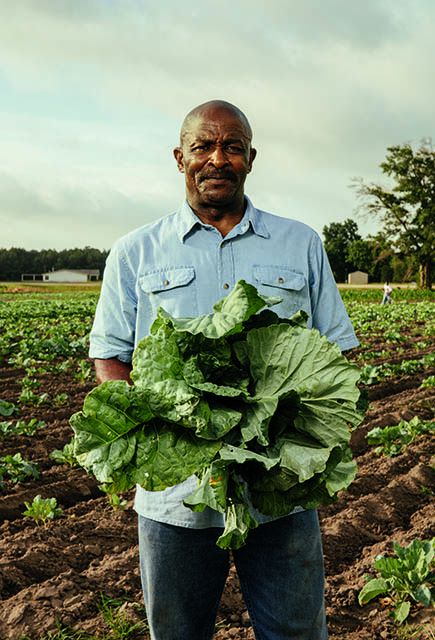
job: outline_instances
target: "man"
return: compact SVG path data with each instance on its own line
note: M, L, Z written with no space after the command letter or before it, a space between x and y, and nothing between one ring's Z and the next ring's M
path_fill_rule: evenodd
M244 194L245 179L252 167L257 152L251 147L252 131L246 116L235 106L223 101L211 101L196 107L186 117L181 128L180 145L173 151L178 168L185 176L186 200L178 212L128 234L116 243L109 256L92 334L90 356L94 357L98 382L110 379L129 379L131 357L135 345L148 332L159 305L175 316L194 316L210 313L214 303L228 293L238 280L243 279L255 285L262 293L279 296L283 301L273 309L287 317L302 307L309 315L309 323L345 350L358 345L337 289L322 245L316 233L303 224L257 210ZM182 484L160 492L147 492L138 487L134 506L139 515L139 538L142 583L152 640L208 640L212 637L218 604L228 572L228 553L215 545L223 524L222 515L210 509L195 514L181 502L195 489L197 480L193 476ZM323 600L323 562L317 512L298 510L289 516L274 520L255 514L262 524L249 534L247 544L233 554L245 599L258 640L324 640L327 636Z

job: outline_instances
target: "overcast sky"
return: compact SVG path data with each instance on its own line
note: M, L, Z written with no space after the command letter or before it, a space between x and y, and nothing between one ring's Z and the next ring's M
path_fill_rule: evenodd
M245 188L257 207L308 223L320 233L325 224L355 216L356 195L348 186L355 175L369 181L382 179L379 167L388 146L408 142L418 145L422 138L435 136L435 2L431 0L221 0L217 2L185 0L0 0L0 247L57 248L92 246L107 249L122 234L174 211L184 198L184 184L172 156L182 118L195 105L218 97L239 105L251 122L258 155ZM379 227L357 219L363 236Z

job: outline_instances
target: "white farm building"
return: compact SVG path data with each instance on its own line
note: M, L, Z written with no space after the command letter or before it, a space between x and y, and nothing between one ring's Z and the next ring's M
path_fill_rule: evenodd
M21 280L41 280L45 282L68 283L85 283L91 281L98 281L100 273L99 269L61 269L47 272L40 274L22 274Z
M99 279L99 270L83 269L62 269L43 273L43 281L48 282L75 282L79 283L91 281L95 281Z

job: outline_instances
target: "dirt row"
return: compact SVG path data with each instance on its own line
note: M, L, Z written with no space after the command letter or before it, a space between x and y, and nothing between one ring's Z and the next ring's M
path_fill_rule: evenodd
M19 417L43 419L48 423L36 436L17 436L0 440L0 455L18 452L41 467L41 479L14 486L6 485L0 497L0 639L19 640L24 636L32 640L39 640L46 632L56 629L56 621L97 634L104 629L98 610L99 594L126 600L124 614L134 618L141 614L129 602L141 603L135 512L131 509L133 495L127 493L128 507L125 511L113 510L95 483L83 471L56 464L49 458L50 451L63 446L72 435L68 422L69 415L80 408L89 386L72 385L67 377L45 378L41 390L53 395L63 392L69 393L70 401L67 408L23 407ZM357 596L377 554L391 551L391 542L409 543L413 538L428 538L434 535L431 491L435 492L435 481L429 458L434 439L426 436L411 444L403 454L394 458L379 458L367 444L366 433L375 426L386 426L417 415L426 420L434 419L435 389L420 389L423 374L375 385L370 388L371 405L364 422L352 436L352 445L359 467L357 479L337 502L320 510L327 580L326 599L331 640L373 640L397 637L386 610L378 601L361 608L357 602ZM254 636L235 572L232 568L225 588L217 620L215 639L253 640ZM64 515L45 526L38 526L22 515L25 502L37 494L47 497L56 497ZM2 399L16 402L20 391L21 372L5 366L2 371ZM424 628L428 628L427 610L417 612L413 621L423 625L420 640L426 640Z

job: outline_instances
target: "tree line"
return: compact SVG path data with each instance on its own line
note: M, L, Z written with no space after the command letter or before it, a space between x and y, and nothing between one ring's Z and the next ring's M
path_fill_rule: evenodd
M103 272L108 251L98 249L87 246L83 248L79 248L59 250L50 249L38 250L29 250L13 247L8 249L0 248L0 281L20 281L23 273L28 274L32 273L39 274L53 270L64 269L100 269L100 278Z

